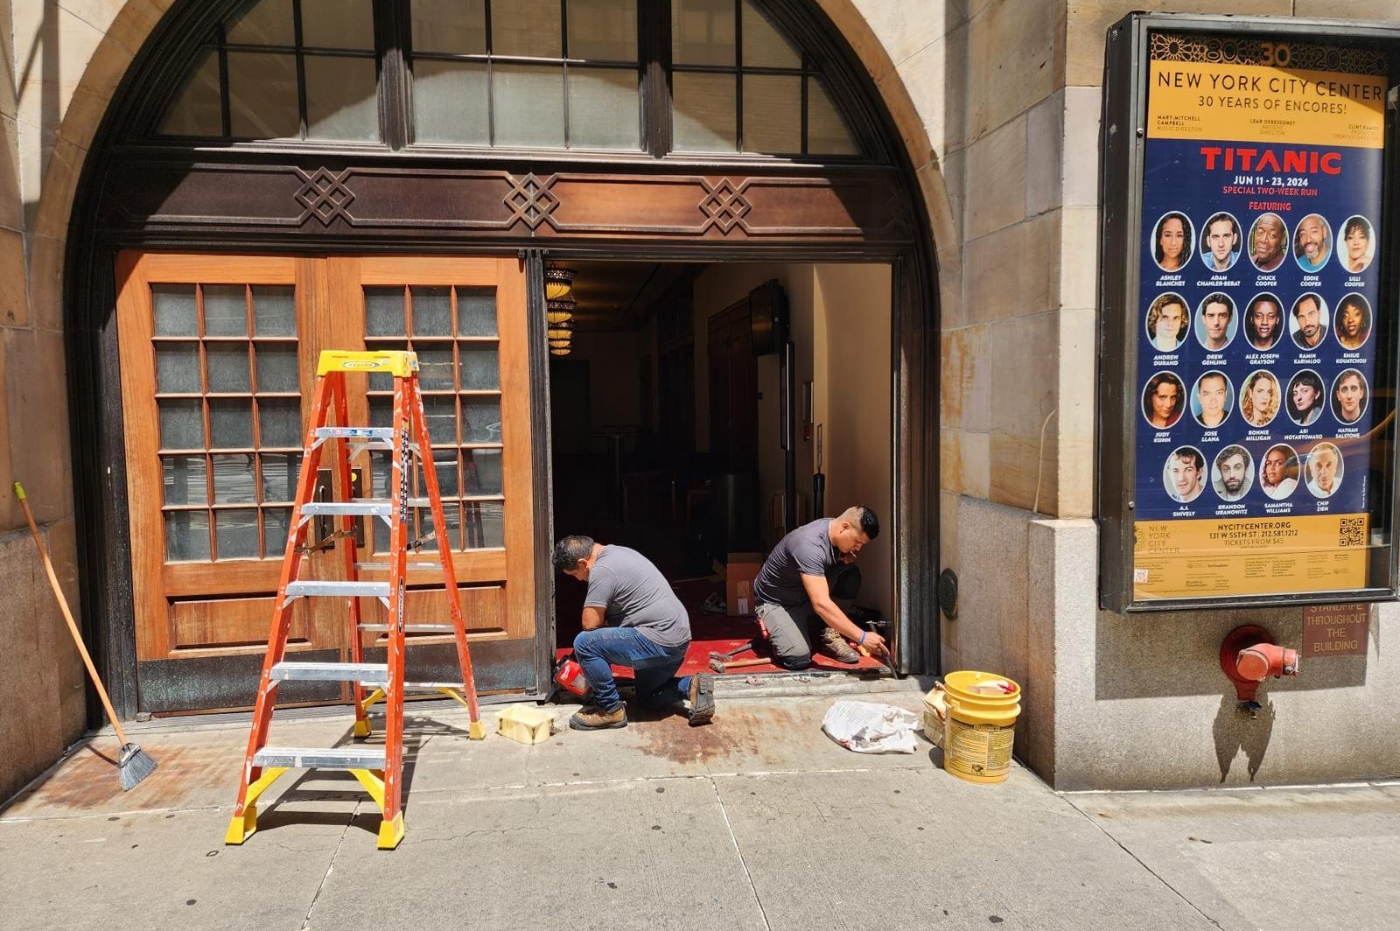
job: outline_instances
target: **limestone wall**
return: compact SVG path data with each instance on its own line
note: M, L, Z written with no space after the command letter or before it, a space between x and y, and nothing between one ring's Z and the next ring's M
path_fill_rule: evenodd
M952 568L963 579L963 620L941 624L942 669L982 668L1014 675L1031 693L1051 687L1051 669L1032 670L1026 595L1028 521L1032 513L1081 518L1092 515L1095 282L1078 244L1097 242L1096 176L1079 173L1066 152L1096 151L1098 94L1066 86L1065 0L938 0L922 3L855 0L850 4L821 1L866 62L904 136L918 173L937 248L941 314L940 451L940 567ZM1023 714L1027 733L1050 711L1028 707ZM858 11L863 22L840 18L847 5Z
M945 661L945 668L1000 662L1006 672L1027 677L1027 711L1017 736L1019 754L1059 789L1129 788L1330 781L1392 776L1400 771L1400 749L1376 735L1393 732L1400 705L1400 666L1386 659L1381 645L1397 614L1392 605L1373 610L1368 655L1305 661L1299 678L1266 683L1261 693L1264 712L1255 720L1239 714L1234 691L1218 667L1219 643L1238 624L1261 624L1288 646L1302 647L1302 610L1194 612L1125 616L1097 610L1097 528L1093 521L1068 519L1092 512L1064 506L1056 519L963 500L956 524L966 600L959 635L944 638L959 647ZM1133 9L1223 13L1219 3L1070 0L1067 5L1062 173L1064 209L1097 223L1098 118L1101 107L1104 41L1107 28ZM1236 0L1228 12L1400 21L1400 8L1387 0L1336 2L1315 0ZM1061 411L1074 406L1091 419L1094 400L1092 343L1063 342L1059 348ZM1061 307L1093 306L1098 261L1092 250L1062 257ZM1060 473L1089 458L1065 445L1060 450ZM1068 242L1093 242L1086 233Z
M1400 20L1400 8L1389 0L1237 0L1225 6L1205 0L1066 0L1038 3L992 0L915 4L852 0L867 24L842 24L874 75L914 154L938 247L942 322L940 563L960 573L961 619L942 625L943 667L989 669L1015 676L1027 689L1017 740L1019 755L1059 788L1089 788L1295 782L1366 777L1400 772L1397 752L1372 736L1392 729L1400 694L1400 674L1379 649L1391 610L1375 611L1369 656L1311 662L1299 679L1269 684L1264 718L1242 719L1216 658L1221 637L1239 623L1262 623L1295 647L1301 638L1301 611L1187 613L1128 618L1097 611L1097 530L1093 515L1099 125L1105 30L1132 9ZM838 22L839 3L822 1Z
M35 257L42 262L53 255L34 235L43 147L53 148L61 80L55 51L34 40L58 32L59 12L39 3L0 3L0 50L3 54L3 78L0 82L0 329L0 375L4 386L0 414L0 582L9 602L0 613L0 640L6 651L5 675L0 676L0 702L7 710L5 727L0 728L0 801L48 766L81 732L85 719L81 668L11 486L15 480L23 481L71 603L77 610L73 514L62 335L57 301L46 301L55 283L53 273L31 276Z

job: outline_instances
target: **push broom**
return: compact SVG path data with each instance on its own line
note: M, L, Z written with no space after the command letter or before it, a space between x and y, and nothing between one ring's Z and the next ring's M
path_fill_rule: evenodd
M20 482L14 482L15 495L22 506L49 580L76 646L84 662L121 745L121 750L117 764L122 790L131 790L156 769L156 761L135 744L128 741L118 720L109 697L84 644L76 623L72 615Z

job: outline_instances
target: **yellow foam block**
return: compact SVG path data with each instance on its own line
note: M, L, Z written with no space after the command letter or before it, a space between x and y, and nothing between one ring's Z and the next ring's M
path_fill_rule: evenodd
M550 737L552 732L553 714L537 708L516 704L501 711L498 718L498 733L513 740L527 744L535 744L542 743Z

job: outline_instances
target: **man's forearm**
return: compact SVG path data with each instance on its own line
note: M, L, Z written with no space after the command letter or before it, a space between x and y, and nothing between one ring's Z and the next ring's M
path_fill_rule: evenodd
M832 601L828 599L823 602L814 602L813 607L820 618L829 626L835 629L851 640L859 640L864 631L848 618L840 608Z

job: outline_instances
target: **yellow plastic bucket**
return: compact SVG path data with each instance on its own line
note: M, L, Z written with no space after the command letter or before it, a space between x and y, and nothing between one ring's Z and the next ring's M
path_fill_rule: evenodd
M995 783L1004 781L1009 773L1014 739L1014 724L1020 712L1021 687L1005 676L975 671L958 671L946 675L941 687L936 687L925 699L925 731L930 733L941 721L945 771L965 780L980 783Z

